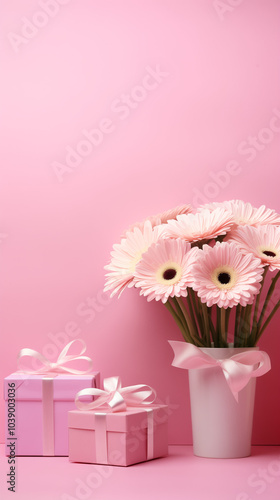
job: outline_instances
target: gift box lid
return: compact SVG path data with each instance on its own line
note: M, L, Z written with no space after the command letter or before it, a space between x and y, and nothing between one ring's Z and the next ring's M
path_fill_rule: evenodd
M100 387L100 373L98 372L82 375L70 374L46 375L31 374L26 374L22 372L16 372L11 374L4 379L4 399L8 400L8 389L12 387L8 384L15 383L15 400L30 400L34 401L42 400L42 386L44 378L53 378L53 400L70 401L75 399L76 393L87 387ZM88 398L92 401L92 396Z
M153 412L153 417L154 425L158 425L167 422L168 416L168 405L158 405L154 404L143 407L128 408L126 411L109 412L107 408L103 408L101 407L95 410L84 411L78 410L72 410L68 412L68 424L69 428L77 429L94 430L96 427L96 414L101 413L106 413L106 419L107 431L122 432L129 432L141 428L147 428L148 424L148 412Z

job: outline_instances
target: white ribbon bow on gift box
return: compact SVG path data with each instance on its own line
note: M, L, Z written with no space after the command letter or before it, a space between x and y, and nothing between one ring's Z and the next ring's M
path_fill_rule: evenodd
M42 375L42 412L43 434L43 456L53 456L55 452L54 406L54 390L53 381L59 374L84 375L88 374L92 369L92 359L83 355L86 350L86 345L82 339L75 339L67 344L62 350L55 363L50 361L40 353L32 349L26 348L21 349L18 355L18 366L20 371L28 375L32 378L33 375ZM81 370L76 369L65 366L69 363L80 360L86 361L88 366L87 369ZM76 348L78 344L82 344L80 348L75 354L68 354L70 348L74 345ZM31 366L25 366L21 359L25 357L29 358L29 363ZM32 366L33 361L39 361L42 366L39 368Z
M95 388L89 388L79 391L76 396L75 401L77 408L81 410L91 410L106 405L111 412L124 411L129 406L149 405L153 403L156 397L156 393L150 386L142 384L125 387L121 387L121 382L118 376L108 378L104 379L103 386L104 384L104 390ZM78 399L82 396L96 396L99 398L94 401L90 402L83 402ZM150 396L154 396L152 400L146 401Z
M95 388L89 388L79 391L76 396L75 401L77 408L81 410L99 410L94 412L95 422L96 463L109 463L108 458L107 423L107 414L109 413L125 411L129 407L140 408L146 412L147 442L147 460L154 458L154 421L153 408L148 406L154 402L156 395L155 391L149 386L142 384L125 387L121 387L121 382L119 376L103 379L104 390ZM91 402L82 402L79 398L83 396L97 396L97 399ZM148 401L146 400L152 396L152 400Z
M34 350L29 348L25 348L21 349L18 355L18 365L20 370L27 374L47 374L51 372L54 373L66 373L80 375L89 373L92 369L92 360L87 356L83 356L86 350L86 345L83 340L79 339L75 339L67 344L62 350L58 357L56 362L51 362L44 356L40 353ZM32 369L24 367L20 361L22 357L29 357L33 360L38 360L42 365L42 367L38 369L33 367ZM77 361L79 360L83 360L87 361L89 365L86 370L79 370L65 366L69 362ZM80 342L81 346L80 351L75 354L67 354L72 345L76 344Z

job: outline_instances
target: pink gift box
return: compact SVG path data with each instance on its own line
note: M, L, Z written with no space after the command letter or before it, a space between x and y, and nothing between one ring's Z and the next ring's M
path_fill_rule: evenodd
M50 456L68 456L68 427L67 423L68 411L75 409L75 397L77 392L88 387L100 387L100 381L99 372L82 375L71 374L47 375L28 375L17 371L5 378L4 383L5 413L6 455L10 455L11 445L15 443L15 455ZM88 401L93 399L89 396Z
M87 411L75 410L68 413L69 436L69 460L73 462L126 466L156 458L168 455L168 414L166 405L150 405L142 408L129 408L125 411L109 412L107 408Z

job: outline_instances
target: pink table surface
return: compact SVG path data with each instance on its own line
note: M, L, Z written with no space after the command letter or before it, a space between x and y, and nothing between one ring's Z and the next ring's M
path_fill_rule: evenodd
M217 459L205 459L192 456L192 446L170 446L168 457L132 466L128 468L69 463L67 457L19 457L16 464L17 484L16 496L21 500L33 499L48 500L115 500L125 499L134 500L163 500L173 498L177 500L257 500L280 500L280 446L263 446L253 447L251 457L240 459L225 460ZM0 496L1 500L12 499L12 493L7 490L6 476L8 469L7 459L4 455L4 445L0 446L1 483Z

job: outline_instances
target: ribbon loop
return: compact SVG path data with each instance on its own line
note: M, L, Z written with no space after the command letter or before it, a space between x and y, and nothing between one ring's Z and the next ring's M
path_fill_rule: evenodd
M237 402L238 400L238 393L247 385L251 378L261 376L266 373L271 369L271 365L269 355L263 351L251 350L237 354L225 359L216 359L201 350L193 344L177 341L168 341L174 352L174 357L172 365L183 369L196 369L216 367L220 367L222 370L229 387Z
M104 390L111 393L115 391L117 391L121 388L121 384L120 377L107 377L109 378L105 378L103 382Z
M32 349L26 348L21 349L18 355L18 359L17 360L19 369L23 372L27 374L39 374L58 373L85 374L89 373L92 369L92 360L88 357L83 355L86 350L86 345L82 339L75 339L67 344L62 350L58 357L56 362L51 362L44 356L40 353ZM42 364L41 368L37 369L32 369L22 366L20 362L23 357L28 357L33 360L37 360ZM79 360L83 360L87 361L88 365L88 369L84 370L79 370L72 368L66 366L67 363ZM67 354L72 345L77 344L78 342L82 345L80 349L76 354L71 355Z
M124 411L128 406L147 405L152 404L156 397L156 393L150 386L142 384L122 388L120 378L118 377L111 377L104 380L103 385L105 390L92 388L83 389L76 394L75 403L78 409L83 410L92 410L105 405L111 412ZM79 400L81 396L95 396L99 399L89 402ZM152 396L152 400L148 401L146 400Z

